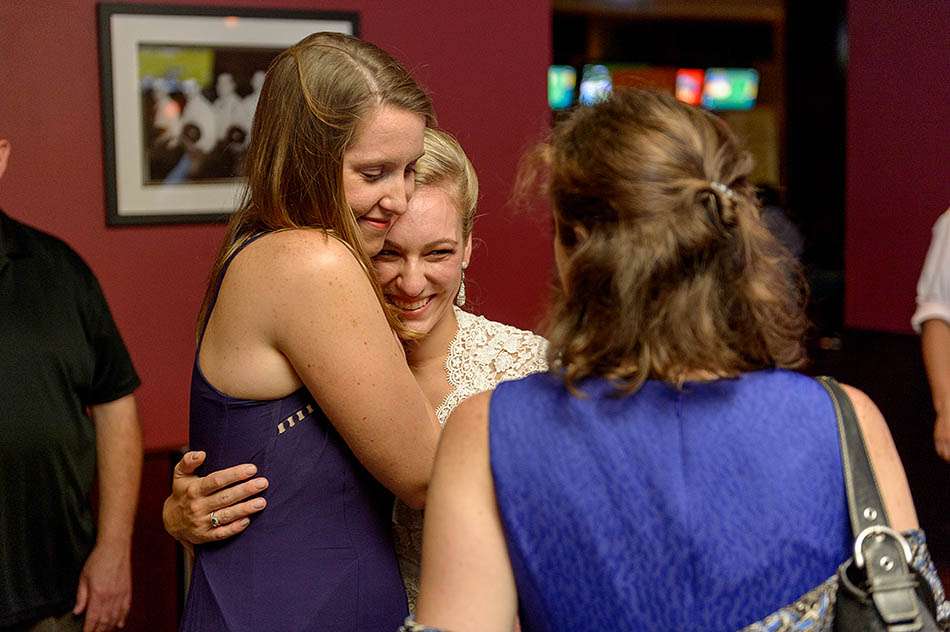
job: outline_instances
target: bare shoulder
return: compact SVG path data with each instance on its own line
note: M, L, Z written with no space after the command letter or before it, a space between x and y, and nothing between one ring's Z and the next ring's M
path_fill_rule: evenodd
M299 279L311 281L332 280L332 275L364 274L362 267L352 249L338 238L322 230L316 229L294 229L277 231L263 237L246 249L240 267L244 271L277 274L285 281Z
M840 384L852 402L866 444L870 451L877 452L889 460L900 462L887 422L877 406L865 392L846 384Z
M208 330L213 344L219 334L225 334L227 350L235 344L257 340L266 348L286 352L286 345L299 347L314 336L339 328L340 318L384 318L372 287L369 275L348 245L320 229L293 229L272 232L256 240L240 252L227 271ZM353 329L367 325L361 321L354 324Z
M339 239L319 229L295 229L274 232L261 238L242 251L231 267L222 289L228 291L228 286L246 299L247 307L256 313L252 316L257 322L286 324L289 313L309 314L310 318L319 319L324 307L331 305L358 311L375 308L376 299L368 273L351 248Z
M271 232L255 240L240 251L228 268L209 319L199 358L203 371L216 387L233 396L260 399L280 397L299 388L303 376L297 363L302 357L312 364L322 360L322 369L334 361L341 336L363 332L381 322L380 329L386 330L385 318L374 292L368 275L347 245L317 229L295 229ZM341 323L350 323L351 327L340 327Z
M314 347L316 336L330 342L334 337L346 336L366 342L367 347L379 348L380 336L370 339L365 338L368 330L378 330L391 338L383 310L373 289L370 274L364 267L351 247L333 235L319 229L297 229L274 232L248 247L247 258L241 263L244 276L244 296L253 297L254 318L263 325L268 338L276 348L298 360L310 360L320 351ZM333 355L335 343L320 349ZM348 323L350 327L341 327L341 323Z
M862 391L852 386L845 384L840 384L852 403L866 441L886 439L889 443L891 438L887 424L882 414L874 402Z
M902 464L886 421L875 403L863 391L845 384L841 384L852 403L867 447L868 452L892 526L900 531L919 527L910 491Z
M440 453L458 453L465 457L475 454L487 452L489 407L492 391L485 391L476 394L466 399L456 407L447 420L440 442Z

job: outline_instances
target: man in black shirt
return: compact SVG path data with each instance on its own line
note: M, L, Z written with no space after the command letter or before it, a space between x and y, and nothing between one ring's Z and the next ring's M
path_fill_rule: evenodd
M123 625L131 603L131 539L142 464L141 433L133 393L140 383L95 277L79 256L62 241L14 220L0 211L0 526L0 630L65 630L106 631ZM98 522L94 520L89 497L93 479L98 478ZM0 178L6 169L11 144L0 137Z

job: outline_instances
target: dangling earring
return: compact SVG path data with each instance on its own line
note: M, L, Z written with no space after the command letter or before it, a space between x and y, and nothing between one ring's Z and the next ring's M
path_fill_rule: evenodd
M459 307L463 307L466 302L465 279L465 269L468 265L463 265L461 275L461 281L459 289L455 300L455 304Z

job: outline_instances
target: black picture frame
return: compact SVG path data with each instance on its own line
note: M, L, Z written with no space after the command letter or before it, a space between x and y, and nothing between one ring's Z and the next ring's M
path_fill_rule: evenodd
M334 31L359 36L359 15L355 12L226 7L177 6L101 3L97 5L106 209L108 225L127 225L214 222L225 222L238 203L244 180L234 174L250 128L249 124L263 72L274 55L315 31Z

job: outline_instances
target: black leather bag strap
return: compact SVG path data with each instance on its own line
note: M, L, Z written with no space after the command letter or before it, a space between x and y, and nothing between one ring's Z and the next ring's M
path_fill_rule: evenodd
M864 587L887 630L923 630L927 617L922 615L920 602L915 591L917 581L909 566L912 558L912 551L906 539L891 528L882 500L860 427L850 399L837 382L831 378L823 377L818 379L829 394L834 404L838 427L849 512L854 538L854 557L850 565L865 576Z
M829 393L835 406L845 483L847 493L850 519L853 534L856 537L868 527L876 525L889 526L889 520L881 498L878 485L868 457L864 440L850 399L837 382L830 377L820 377L819 381Z

